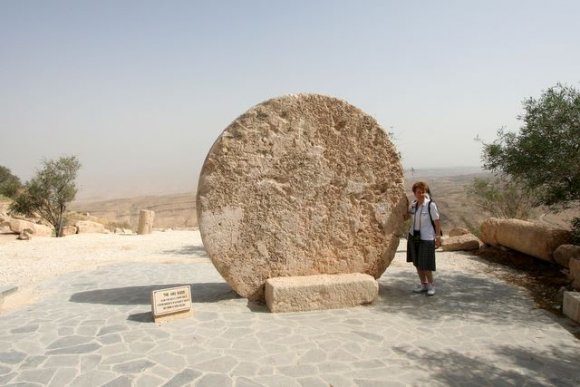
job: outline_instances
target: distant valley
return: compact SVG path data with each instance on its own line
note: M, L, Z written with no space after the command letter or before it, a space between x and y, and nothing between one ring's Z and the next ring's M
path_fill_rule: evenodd
M70 210L83 213L88 213L90 217L103 223L124 224L136 230L140 209L147 209L155 211L155 218L154 227L162 229L169 228L180 229L197 227L197 218L195 204L195 192L161 195L148 195L125 198L93 201L89 200L79 200L71 203ZM437 169L407 171L405 178L407 195L412 198L411 187L414 181L424 180L430 185L434 200L438 203L442 216L443 229L447 233L451 228L461 227L471 229L477 229L482 221L490 215L477 208L466 194L465 189L476 178L486 174L477 168L443 168ZM552 226L567 227L572 215L579 212L575 209L556 214L538 212L535 220Z

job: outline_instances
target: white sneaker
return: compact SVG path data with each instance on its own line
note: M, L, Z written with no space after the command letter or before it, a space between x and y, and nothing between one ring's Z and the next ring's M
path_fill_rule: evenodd
M428 291L428 290L425 284L418 284L414 290L413 288L413 292L416 293L423 293Z
M428 284L426 288L426 294L427 296L431 296L435 295L435 289L433 285L432 284Z

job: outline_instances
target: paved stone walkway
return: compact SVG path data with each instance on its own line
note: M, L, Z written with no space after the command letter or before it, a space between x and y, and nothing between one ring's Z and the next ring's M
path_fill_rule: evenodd
M527 292L475 270L454 270L453 259L474 259L467 256L438 252L438 295L430 297L409 292L416 282L411 266L404 264L404 252L398 252L396 261L381 278L379 299L372 305L340 310L279 314L270 314L265 306L237 297L209 262L185 264L124 264L83 272L70 273L39 285L43 295L37 303L0 315L0 385L13 386L358 386L448 385L465 386L540 385L580 386L580 343L570 331L575 323L535 308ZM151 322L149 297L152 290L185 284L191 284L194 315L189 319L173 321L157 326Z

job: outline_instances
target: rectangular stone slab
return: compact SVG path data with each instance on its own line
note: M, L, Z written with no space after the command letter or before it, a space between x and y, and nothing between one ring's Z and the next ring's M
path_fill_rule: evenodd
M564 292L563 303L563 313L568 317L576 322L580 323L580 292L572 292L566 291L568 292Z
M339 274L285 277L269 278L265 284L265 293L266 303L271 312L290 312L345 308L373 302L378 294L378 282L369 274L352 273L350 274Z

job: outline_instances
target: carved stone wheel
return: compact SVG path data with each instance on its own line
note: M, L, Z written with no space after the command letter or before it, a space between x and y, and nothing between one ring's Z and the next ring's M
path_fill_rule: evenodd
M207 155L198 183L197 214L203 243L216 269L239 295L254 300L263 299L263 286L266 279L274 277L343 273L367 273L378 279L394 257L399 241L398 234L406 204L403 183L403 172L398 152L386 133L372 117L344 101L323 95L301 94L271 99L253 107L230 124L218 138Z

